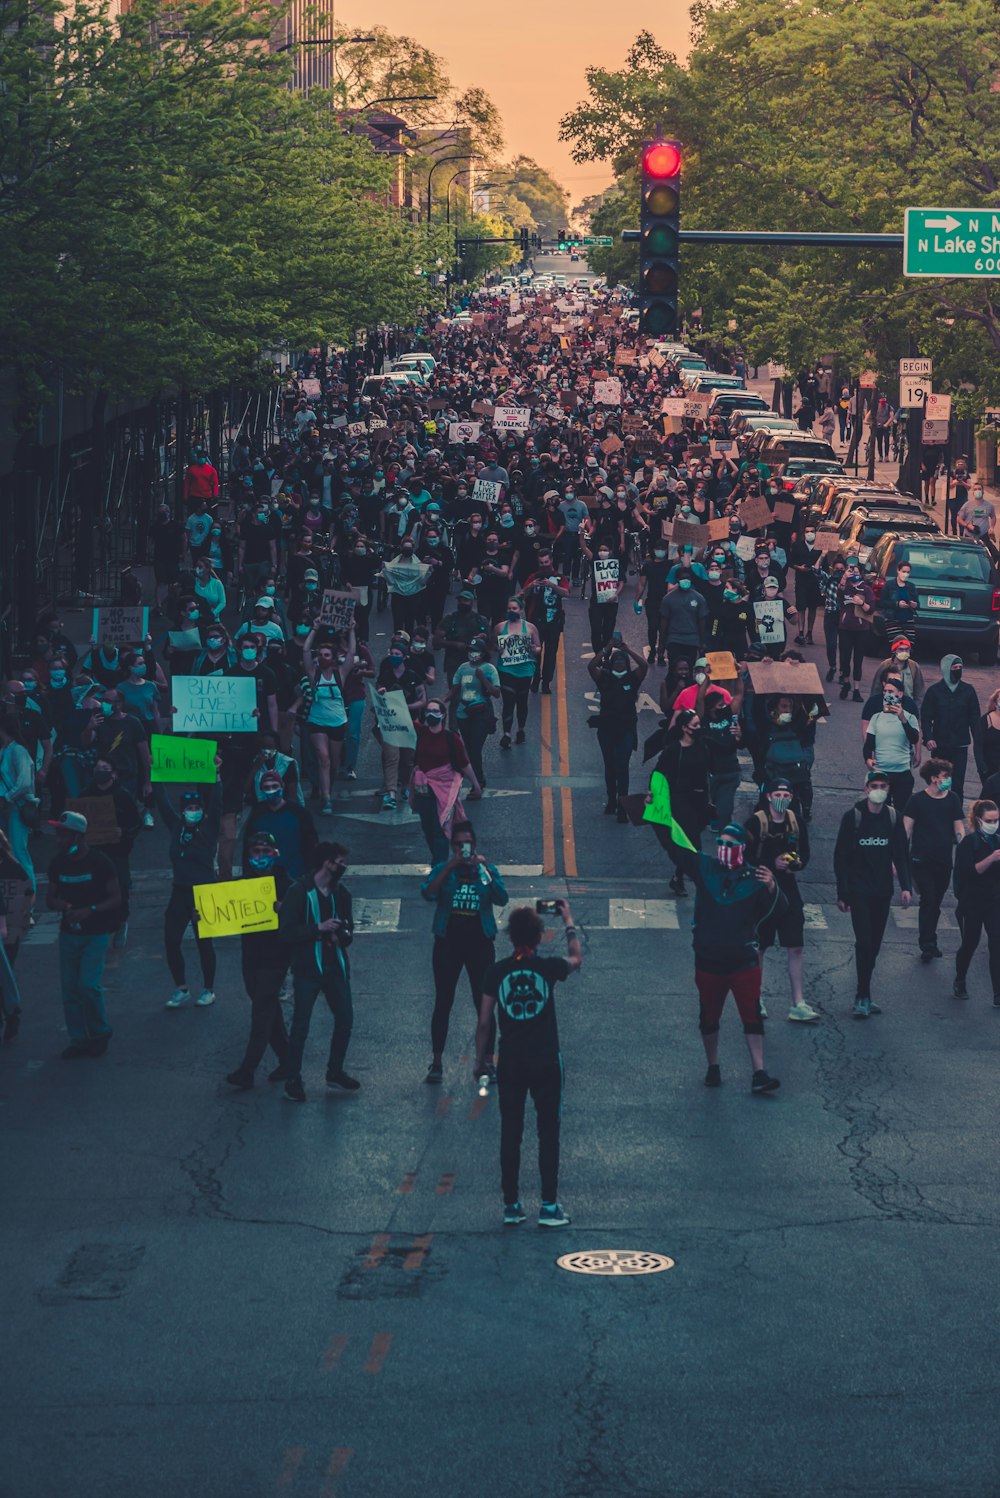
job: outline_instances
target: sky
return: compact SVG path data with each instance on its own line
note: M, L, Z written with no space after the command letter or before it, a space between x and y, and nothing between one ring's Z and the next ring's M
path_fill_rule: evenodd
M353 0L337 4L337 22L360 28L381 23L395 33L409 35L441 56L456 88L483 86L499 107L505 126L505 156L528 155L551 172L568 192L571 206L610 184L613 174L602 162L574 163L569 146L558 139L558 120L586 96L585 70L589 65L620 69L629 46L641 30L648 29L660 44L680 57L687 54L690 25L687 0L622 0L620 6L597 1L543 0L541 4L520 0L503 0L488 7L470 7L466 0L425 0L415 7L410 0L369 0L365 7Z

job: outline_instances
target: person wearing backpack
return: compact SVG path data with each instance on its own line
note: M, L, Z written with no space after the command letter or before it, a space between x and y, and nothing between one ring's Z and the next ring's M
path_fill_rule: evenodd
M900 885L902 909L908 909L912 902L912 879L909 850L902 819L894 808L886 805L890 788L888 773L873 767L866 775L865 795L842 818L834 850L834 864L838 909L851 915L855 941L857 992L852 1011L854 1019L864 1019L883 1012L871 999L871 981L884 934L896 879Z
M583 957L568 902L560 898L553 903L563 922L567 941L567 958L539 954L545 928L539 912L526 906L513 911L506 926L514 955L494 964L485 977L476 1035L476 1077L487 1074L486 1057L496 1010L500 1040L497 1079L501 1125L500 1159L504 1225L515 1227L527 1219L519 1193L520 1155L527 1095L530 1091L536 1112L542 1199L538 1219L539 1227L564 1227L572 1221L557 1199L563 1072L554 1002L554 985L580 969Z
M787 909L779 916L772 916L761 925L759 936L762 976L766 951L777 942L786 952L792 1001L788 1014L789 1021L816 1023L821 1015L804 1000L803 985L804 946L804 908L796 877L809 863L810 851L807 824L799 821L792 809L793 787L789 777L778 774L769 780L758 808L745 824L748 836L747 855L748 862L771 869L778 887L787 900ZM760 1009L766 1017L763 1001Z

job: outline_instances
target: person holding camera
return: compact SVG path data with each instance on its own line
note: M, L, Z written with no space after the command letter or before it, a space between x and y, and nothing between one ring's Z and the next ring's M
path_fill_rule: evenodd
M747 860L752 864L769 868L788 905L782 914L769 917L758 930L762 976L766 951L776 943L786 950L792 1002L788 1014L790 1021L813 1023L820 1019L820 1013L804 1001L803 986L804 933L804 907L796 877L808 864L810 853L807 823L804 817L800 822L792 808L794 788L789 777L779 774L770 778L757 809L745 824L748 837ZM761 1012L766 1017L765 1007L761 1001Z
M486 975L476 1035L476 1076L484 1073L487 1050L491 1047L495 1013L499 1020L500 1050L496 1076L501 1120L500 1160L504 1226L517 1226L527 1218L519 1193L520 1160L526 1102L529 1091L536 1111L542 1201L537 1221L540 1227L564 1227L572 1221L558 1200L558 1179L563 1072L554 1002L554 986L582 967L582 954L568 901L559 899L513 910L506 929L514 954L494 965ZM557 914L563 921L567 944L567 957L539 955L545 928L542 914Z
M496 919L493 908L506 905L509 897L498 869L477 852L475 833L469 822L453 825L448 860L435 864L421 885L421 895L436 906L433 922L434 945L432 962L435 987L435 1002L431 1022L432 1060L424 1080L429 1084L440 1084L443 1079L443 1057L458 980L464 967L467 973L474 1006L479 1014L485 975L495 960ZM492 1056L496 1028L491 1028L487 1037L490 1057L485 1073L494 1079Z

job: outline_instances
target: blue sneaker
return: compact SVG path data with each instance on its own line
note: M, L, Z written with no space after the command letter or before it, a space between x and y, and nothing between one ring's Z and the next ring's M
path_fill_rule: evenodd
M503 1211L503 1225L508 1226L514 1226L523 1223L526 1219L526 1213L520 1200L513 1203L505 1203Z
M537 1223L541 1227L563 1227L570 1224L571 1219L558 1202L551 1204L541 1204Z

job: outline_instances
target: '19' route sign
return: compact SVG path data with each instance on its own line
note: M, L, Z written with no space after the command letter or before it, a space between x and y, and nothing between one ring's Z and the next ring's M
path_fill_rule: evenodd
M960 209L909 208L905 210L903 275L913 277L988 277L1000 275L1000 209Z

